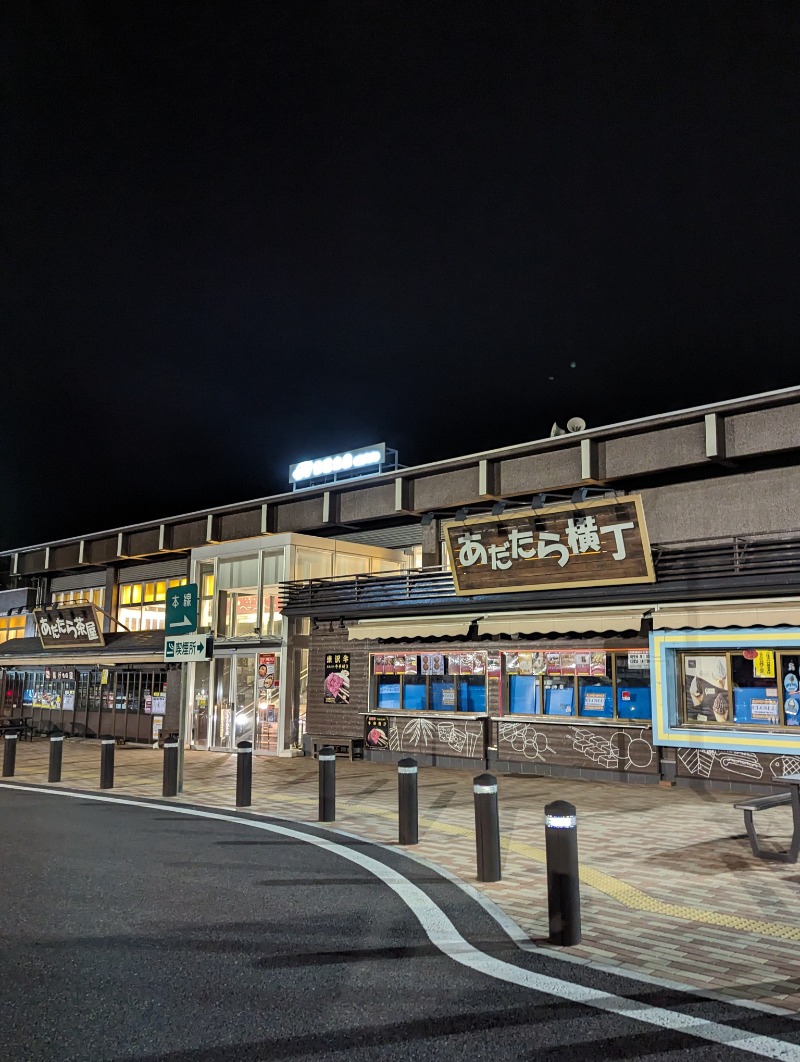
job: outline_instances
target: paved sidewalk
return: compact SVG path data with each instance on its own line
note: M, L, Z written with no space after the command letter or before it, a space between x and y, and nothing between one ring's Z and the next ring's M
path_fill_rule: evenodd
M577 806L582 887L583 943L558 954L693 987L740 1000L760 1001L794 1012L800 1011L800 913L797 902L800 866L765 862L752 857L734 795L701 793L689 790L513 776L498 777L503 854L503 881L493 884L476 883L472 773L439 769L419 770L420 843L411 851L450 870L488 895L536 941L547 938L543 808L551 799L564 798ZM337 827L382 843L397 844L397 775L392 765L337 761ZM317 821L317 762L302 758L254 757L252 811L309 822ZM187 751L184 792L176 800L230 809L235 803L235 756ZM160 799L163 754L156 750L126 746L116 748L115 792ZM99 780L99 744L66 740L61 786L96 790ZM19 743L15 781L46 782L49 742ZM778 844L787 841L791 825L788 808L759 814L759 829Z

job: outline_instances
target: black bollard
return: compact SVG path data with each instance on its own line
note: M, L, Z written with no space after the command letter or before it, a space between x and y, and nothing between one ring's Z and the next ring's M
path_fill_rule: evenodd
M114 751L115 741L113 737L100 737L101 753L100 782L100 789L108 789L113 788L114 782Z
M559 800L545 806L545 831L549 924L549 942L556 945L569 946L579 944L581 939L580 897L576 808L568 802Z
M13 777L15 772L15 765L18 737L18 733L6 733L4 736L4 748L2 777Z
M64 735L59 735L51 734L50 739L50 746L49 767L48 782L61 782L63 747Z
M330 746L325 746L320 749L318 756L319 764L319 821L326 822L335 821L335 764L336 758L334 748Z
M236 807L251 807L253 747L251 741L240 741L237 746Z
M501 880L500 847L497 788L497 781L494 775L486 773L474 779L474 793L477 855L477 879L483 882L492 882Z
M176 796L178 791L178 741L176 735L170 734L163 744L164 753L162 787L162 796L167 797Z
M399 845L414 845L418 843L418 769L416 761L412 758L404 758L398 762L398 798L399 820Z

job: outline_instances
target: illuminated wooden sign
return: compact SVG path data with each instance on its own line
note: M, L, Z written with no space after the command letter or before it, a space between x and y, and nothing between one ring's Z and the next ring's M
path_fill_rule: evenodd
M35 609L34 613L37 629L43 648L67 648L79 646L95 647L104 645L104 639L94 606L90 603L59 608Z
M481 516L445 523L444 532L457 594L490 594L574 587L653 582L655 578L640 496L628 496L623 498L512 512L497 516Z

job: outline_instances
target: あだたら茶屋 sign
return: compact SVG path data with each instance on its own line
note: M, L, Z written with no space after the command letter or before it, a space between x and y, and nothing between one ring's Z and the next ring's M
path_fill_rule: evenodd
M444 531L457 594L502 593L573 586L591 586L655 581L655 577L640 496L508 513L500 516L484 516L445 523Z
M104 639L94 606L90 604L82 604L61 609L35 609L34 614L38 633L43 648L61 648L79 646L104 646Z

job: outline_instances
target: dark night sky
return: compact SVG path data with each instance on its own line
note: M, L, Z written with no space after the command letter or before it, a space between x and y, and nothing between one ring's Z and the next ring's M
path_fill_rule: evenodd
M285 490L289 462L385 439L410 464L544 436L554 420L581 414L590 426L795 384L799 334L800 160L798 70L800 7L793 3L532 3L282 2L9 2L2 12L2 345L3 355L0 547L8 548Z

